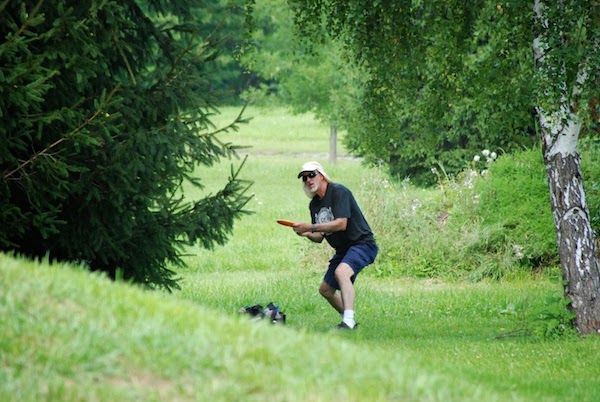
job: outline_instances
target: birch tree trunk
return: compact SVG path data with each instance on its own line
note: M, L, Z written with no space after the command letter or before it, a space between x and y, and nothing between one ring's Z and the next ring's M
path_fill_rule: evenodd
M566 298L572 301L568 308L575 313L574 326L581 334L600 333L600 272L596 250L595 234L591 226L589 212L585 198L578 145L581 124L574 110L573 99L577 96L568 96L568 91L576 95L578 88L568 88L566 83L548 83L544 85L557 85L560 91L564 92L560 104L549 111L540 106L537 108L543 145L543 153L548 179L551 205L557 238L557 245L563 276L566 283L564 289ZM538 69L548 68L545 57L546 48L542 39L536 38L533 45ZM536 19L542 31L549 25L544 14L544 9L540 0L535 0L535 9ZM586 74L581 73L577 84L582 84Z

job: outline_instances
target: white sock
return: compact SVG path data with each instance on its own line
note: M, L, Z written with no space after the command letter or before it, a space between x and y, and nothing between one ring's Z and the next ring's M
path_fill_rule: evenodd
M351 328L353 328L355 325L354 314L354 310L344 310L343 317L343 322Z

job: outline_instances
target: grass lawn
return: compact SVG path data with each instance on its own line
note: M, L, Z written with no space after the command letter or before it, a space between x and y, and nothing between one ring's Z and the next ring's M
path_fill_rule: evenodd
M308 203L296 175L301 164L310 158L322 162L332 179L351 187L361 204L366 201L360 189L382 173L365 168L356 160L344 159L331 166L327 163L328 129L307 116L288 116L285 111L250 109L251 124L224 136L224 140L253 147L239 153L248 157L242 175L253 182L250 214L237 222L230 242L211 251L191 247L185 267L177 268L182 288L174 293L150 292L66 265L29 262L0 254L0 369L0 400L15 401L327 401L597 401L600 388L600 337L563 336L557 339L511 335L540 310L556 286L544 277L526 276L510 281L472 283L380 276L377 262L358 277L356 310L359 330L342 332L332 329L341 319L317 292L331 249L325 244L317 245L295 235L291 229L276 224L275 219L308 220ZM285 327L251 321L235 312L242 306L273 301L289 316ZM202 191L187 189L190 198L219 189L232 164L241 164L241 159L198 172L206 186ZM223 124L237 112L227 107L216 123Z
M557 287L542 277L526 278L511 282L455 283L397 278L377 278L377 263L363 273L357 283L357 315L361 330L339 335L360 345L383 351L387 356L401 356L426 367L437 375L441 373L499 391L505 399L544 400L595 400L595 388L600 389L600 364L596 359L600 346L597 338L548 340L518 335L524 319L542 309L546 299ZM304 143L293 148L303 150L304 155L280 152L260 153L260 145L253 144L254 153L249 153L245 175L254 182L255 197L249 206L255 213L236 224L234 235L228 244L213 251L195 250L197 256L191 258L185 270L181 297L231 313L241 306L274 301L288 313L288 327L328 334L339 318L317 291L331 250L326 244L315 245L274 223L277 218L308 221L308 202L296 177L299 166L326 146L328 138L321 138L319 133L327 129L323 127ZM314 158L323 164L331 177L353 189L361 204L359 188L367 181L382 174L362 167L359 161L341 160L334 165L327 164L327 154ZM252 130L274 137L292 130L277 125L276 132L270 131L267 111L251 111L259 113L264 125ZM230 140L235 143L245 138L243 129Z

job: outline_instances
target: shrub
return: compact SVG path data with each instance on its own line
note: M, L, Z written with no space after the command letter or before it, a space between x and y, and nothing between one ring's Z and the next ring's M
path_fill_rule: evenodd
M498 244L512 248L522 264L535 268L557 263L556 238L551 210L547 178L541 151L537 147L520 152L502 156L489 169L489 173L485 179L476 182L476 191L480 194L477 213L481 220L481 226L495 232L493 236L503 240Z
M415 187L407 182L390 182L379 172L363 181L360 192L360 198L365 201L363 207L380 245L380 254L373 270L379 276L406 276L422 278L457 278L462 277L475 266L473 256L465 256L462 251L461 242L464 237L469 237L474 228L473 224L461 228L449 224L453 210L458 202L469 202L467 192L472 192L454 180L448 180L442 188L423 189Z
M366 201L364 207L382 250L373 271L380 276L404 276L451 279L465 278L476 281L488 278L495 280L525 273L557 264L555 232L551 213L546 176L540 149L531 149L513 154L507 154L482 166L475 163L456 177L446 175L443 170L432 169L438 181L437 188L419 189L406 182L389 182L377 171L361 184L361 198Z

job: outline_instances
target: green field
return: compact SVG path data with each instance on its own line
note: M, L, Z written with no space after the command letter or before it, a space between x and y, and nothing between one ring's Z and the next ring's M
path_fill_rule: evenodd
M526 335L520 331L557 287L544 276L520 275L510 280L473 282L381 275L379 261L362 273L357 282L356 312L359 330L342 332L333 329L340 318L317 292L331 250L325 244L317 245L295 235L292 230L275 224L275 219L308 220L308 201L296 176L301 164L310 159L320 160L331 177L352 189L378 234L386 217L379 217L368 188L386 180L381 172L363 167L359 161L343 157L334 165L328 164L329 129L308 116L292 116L282 110L249 109L252 123L222 137L224 141L253 146L240 151L240 158L197 172L206 186L204 193L214 192L224 183L232 165L237 166L248 156L241 176L254 182L249 208L253 213L237 221L229 243L212 251L190 248L185 267L176 268L182 288L172 293L150 292L66 265L30 262L0 254L0 329L0 400L15 401L327 401L597 401L600 388L600 338L569 335L551 338ZM241 306L273 301L288 315L287 326L274 326L264 322L253 322L235 313ZM389 199L428 199L426 191L390 189ZM236 110L228 107L215 121L221 126L234 117ZM188 190L187 197L198 197L197 190ZM436 233L413 233L417 236L432 236Z

